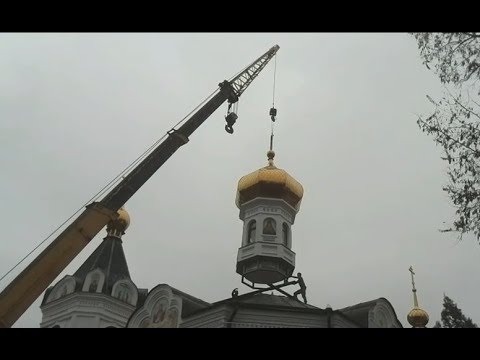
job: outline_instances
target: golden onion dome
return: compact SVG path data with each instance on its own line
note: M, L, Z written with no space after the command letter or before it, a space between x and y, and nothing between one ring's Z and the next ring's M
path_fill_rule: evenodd
M298 211L304 191L302 185L286 172L285 170L277 168L273 163L273 159L275 155L274 151L270 150L267 154L269 165L244 176L239 180L236 199L236 204L238 208L245 203L258 197L276 198L284 200Z
M117 212L118 216L117 219L113 220L110 221L107 226L107 230L108 234L115 235L120 235L124 234L126 229L129 227L130 223L130 217L127 211L122 206Z
M408 313L407 318L408 322L415 328L424 328L427 324L429 320L429 317L427 313L423 310L417 307L415 307Z

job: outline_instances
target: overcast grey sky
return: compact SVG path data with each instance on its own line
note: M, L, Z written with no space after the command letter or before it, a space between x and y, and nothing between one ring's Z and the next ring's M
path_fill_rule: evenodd
M414 265L420 305L430 314L430 327L439 319L444 291L455 300L466 315L480 323L479 292L476 279L480 271L480 247L471 236L458 244L455 234L442 234L437 230L452 219L454 210L442 188L447 179L441 151L416 125L416 114L426 113L432 108L425 95L439 96L442 90L439 79L421 64L415 40L407 34L283 33L214 34L160 33L152 34L0 34L0 168L0 214L2 229L0 248L0 271L2 275L64 220L216 88L219 82L232 76L272 46L278 43L276 94L277 118L275 144L277 166L284 169L304 185L305 194L292 231L293 249L296 253L296 271L301 271L307 283L309 303L323 308L328 304L337 309L384 296L392 303L401 322L407 327L406 315L413 305L409 266ZM132 220L123 242L133 281L142 289L165 283L211 303L228 297L235 286L242 294L250 290L241 284L235 266L242 228L234 201L238 178L266 164L270 126L268 112L272 102L273 65L272 61L240 98L238 123L232 136L224 132L225 105L216 111L126 205ZM106 235L103 230L57 279L74 272ZM15 326L38 327L41 319L38 299ZM2 290L26 264L0 283Z

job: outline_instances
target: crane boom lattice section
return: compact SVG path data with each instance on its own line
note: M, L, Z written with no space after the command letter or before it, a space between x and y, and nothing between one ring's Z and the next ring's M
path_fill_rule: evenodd
M259 58L238 75L230 81L235 93L239 97L243 93L250 84L262 70L275 55L279 49L279 45L275 45Z

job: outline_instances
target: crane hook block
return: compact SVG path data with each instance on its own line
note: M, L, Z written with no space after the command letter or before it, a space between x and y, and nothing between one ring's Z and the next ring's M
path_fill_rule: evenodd
M274 123L276 119L275 118L276 114L277 116L277 109L273 107L270 110L269 114L271 117L271 119Z
M225 116L225 119L227 123L227 125L225 125L225 129L228 133L232 134L233 132L233 128L232 128L238 118L238 115L232 111Z

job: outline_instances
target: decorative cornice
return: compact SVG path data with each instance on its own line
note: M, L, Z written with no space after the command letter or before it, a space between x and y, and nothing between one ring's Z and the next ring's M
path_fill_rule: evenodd
M119 316L129 316L135 309L135 307L103 293L94 293L83 292L79 293L73 293L59 299L51 302L40 307L45 316L54 312L60 313L64 312L80 310L82 308L92 308L99 311L103 310L107 310Z

